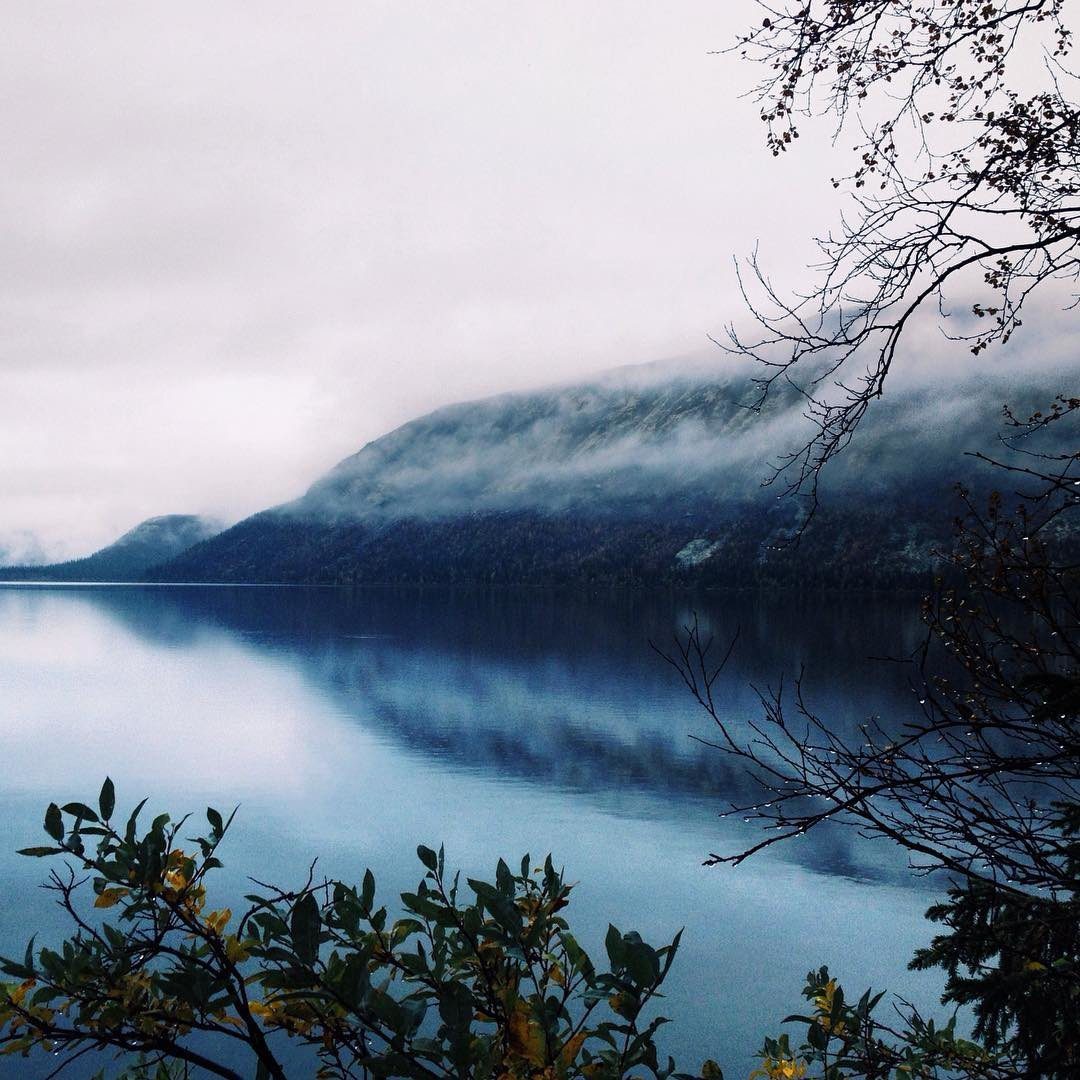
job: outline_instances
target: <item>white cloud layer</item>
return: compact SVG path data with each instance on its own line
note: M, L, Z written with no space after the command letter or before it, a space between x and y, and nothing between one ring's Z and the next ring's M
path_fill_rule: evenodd
M755 12L748 0L660 5L639 0L523 4L350 0L346 3L7 3L0 46L0 104L5 160L0 175L0 537L38 536L55 556L86 552L151 514L201 512L229 519L296 496L322 471L366 442L421 412L456 400L578 377L605 367L695 351L740 310L730 261L761 240L764 261L794 283L812 254L810 238L836 220L830 144L805 137L792 159L778 164L764 151L756 106L738 96L756 77L732 55L714 55Z

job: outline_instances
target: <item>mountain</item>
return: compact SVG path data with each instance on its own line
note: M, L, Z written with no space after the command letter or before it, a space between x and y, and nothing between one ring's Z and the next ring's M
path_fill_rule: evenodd
M206 518L193 515L167 515L147 519L124 534L111 544L86 557L59 564L9 567L0 569L0 579L64 581L138 581L151 567L175 558L188 548L220 532L221 524Z
M261 512L147 572L153 580L366 584L465 584L787 586L921 587L940 568L934 552L950 542L954 480L988 486L993 477L979 477L964 450L997 450L995 421L1003 401L1017 402L1016 386L988 371L975 380L900 389L874 409L850 447L829 470L822 494L824 507L796 548L782 542L800 522L805 507L760 485L769 463L809 434L802 396L790 386L777 391L762 414L743 407L753 388L707 361L680 361L618 370L585 383L449 406L401 426L341 462L294 502ZM1023 387L1022 395L1041 405L1061 389L1051 378L1046 388Z

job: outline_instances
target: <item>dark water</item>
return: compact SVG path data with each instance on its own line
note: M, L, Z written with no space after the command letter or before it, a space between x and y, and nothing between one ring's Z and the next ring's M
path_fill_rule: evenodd
M798 1006L804 972L827 962L851 991L888 986L923 1006L936 1002L937 978L905 972L906 961L928 934L921 917L936 887L910 876L897 853L843 831L811 835L733 869L702 867L709 852L730 852L758 835L739 820L719 820L718 811L750 790L738 768L690 736L709 737L709 722L647 645L668 640L695 608L720 638L741 627L740 642L718 691L726 714L739 723L757 715L755 691L805 671L805 691L819 712L838 725L853 725L872 714L901 717L913 701L904 671L867 658L913 648L920 629L913 604L703 600L666 596L175 587L0 588L0 950L20 952L31 932L48 942L62 925L37 890L44 864L9 854L17 847L41 842L40 815L50 799L93 801L106 772L116 780L121 810L149 793L153 807L175 811L242 805L228 849L223 888L240 890L244 874L280 881L300 880L315 854L328 875L357 879L370 864L385 899L420 879L415 844L446 845L448 860L473 875L492 873L497 858L551 852L579 885L570 918L597 952L608 920L658 943L687 928L662 1011L676 1021L666 1029L665 1046L687 1070L709 1055L743 1076L762 1037ZM4 1076L41 1075L20 1062L0 1067Z

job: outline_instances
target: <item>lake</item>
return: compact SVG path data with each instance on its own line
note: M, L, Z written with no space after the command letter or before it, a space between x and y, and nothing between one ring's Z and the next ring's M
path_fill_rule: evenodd
M663 1046L688 1071L713 1056L735 1077L745 1076L762 1037L798 1006L805 971L826 962L852 992L888 987L932 1009L941 980L904 970L913 950L930 937L922 915L941 887L909 874L901 854L842 829L810 835L731 868L702 866L709 853L738 851L760 833L719 813L751 791L738 767L692 737L709 738L711 724L648 644L667 642L694 611L722 640L740 628L738 647L717 689L724 713L737 725L759 714L755 692L805 671L805 693L820 714L847 728L873 714L901 718L914 702L904 669L870 658L913 649L921 634L915 602L689 597L670 594L558 595L541 591L477 592L154 586L16 587L0 588L0 951L20 955L30 934L54 941L63 925L38 888L47 864L13 855L15 848L43 842L41 815L49 800L94 802L106 772L117 783L119 816L146 794L156 810L241 809L223 854L222 889L240 891L245 873L283 883L302 880L315 855L324 874L357 880L371 866L385 902L421 878L415 845L445 843L448 862L472 875L492 875L497 858L552 853L578 887L568 915L598 959L608 921L660 945L686 927L661 1011L676 1021L664 1030ZM41 1076L21 1061L0 1066L3 1076Z

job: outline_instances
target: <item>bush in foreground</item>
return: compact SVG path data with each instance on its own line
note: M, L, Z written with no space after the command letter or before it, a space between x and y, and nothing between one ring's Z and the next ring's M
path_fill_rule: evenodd
M275 1079L299 1075L281 1054L288 1041L308 1048L303 1075L327 1078L466 1078L470 1080L604 1080L653 1077L662 1080L723 1080L712 1060L690 1075L659 1059L655 1036L665 1019L651 1010L678 950L680 935L660 948L610 926L606 935L607 971L600 971L577 941L564 916L572 889L549 858L534 868L526 855L516 873L500 860L493 882L447 877L442 850L416 849L425 873L415 892L400 894L401 916L394 920L376 900L375 880L368 870L358 886L310 877L291 892L257 883L242 913L212 906L207 888L232 819L208 808L205 835L182 839L194 823L162 814L140 833L141 802L122 827L116 823L114 786L106 779L95 810L81 802L49 806L44 822L50 845L25 849L23 855L64 860L47 882L75 929L59 948L27 947L24 958L0 961L0 969L15 982L0 984L0 1051L5 1055L50 1055L58 1071L78 1062L91 1069L111 1054L122 1077L161 1080L203 1075ZM807 977L807 1014L787 1019L805 1025L805 1038L795 1047L788 1035L765 1041L754 1078L794 1080L805 1077L996 1078L1013 1075L1009 1061L958 1035L953 1022L938 1026L908 1011L895 1029L874 1016L882 994L847 1003L842 989L824 968Z
M141 802L123 826L116 823L114 786L107 779L95 809L83 803L50 804L44 821L51 845L24 850L25 855L66 859L47 882L76 928L59 949L28 947L23 961L5 960L4 973L20 981L0 990L0 1043L5 1054L56 1053L63 1063L94 1051L114 1051L129 1075L163 1077L204 1073L224 1077L285 1078L280 1050L286 1038L310 1047L310 1071L320 1077L617 1078L632 1076L674 1077L674 1063L660 1063L654 1037L663 1017L646 1018L677 952L679 937L661 948L609 926L606 938L608 971L598 970L562 917L572 889L549 858L534 868L526 855L516 872L500 860L493 883L447 876L442 851L417 848L425 873L415 892L401 894L402 916L393 920L377 902L375 880L368 870L359 885L309 879L292 892L258 884L240 914L210 904L209 877L222 865L216 855L233 819L207 809L205 835L182 838L194 823L161 815L140 833ZM719 1069L707 1064L704 1076L719 1076Z

